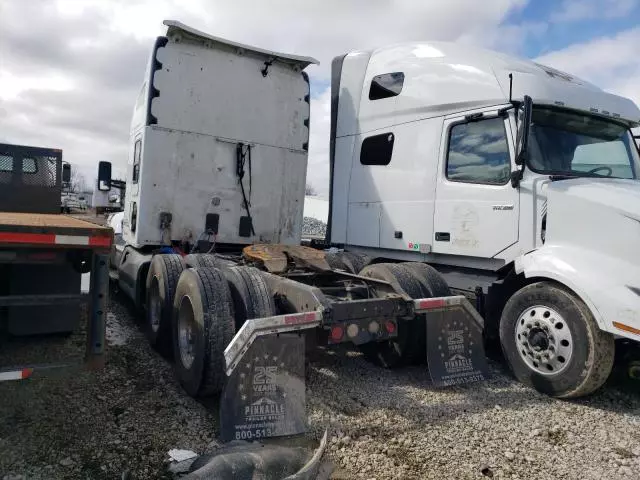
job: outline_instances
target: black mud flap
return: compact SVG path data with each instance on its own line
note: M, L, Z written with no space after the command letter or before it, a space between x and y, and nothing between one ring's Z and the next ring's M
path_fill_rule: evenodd
M307 428L305 397L305 373L304 369L305 349L305 338L297 334L274 334L259 337L255 340L231 374L224 388L220 408L221 437L222 441L243 440L260 440L264 438L300 434L306 432Z
M434 386L449 386L485 380L489 375L483 344L482 324L462 307L454 307L449 309L426 313L427 351L427 357L429 372Z

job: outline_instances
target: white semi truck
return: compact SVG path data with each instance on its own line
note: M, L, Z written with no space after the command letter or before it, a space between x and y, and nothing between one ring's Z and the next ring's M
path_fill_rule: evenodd
M356 343L370 359L388 367L426 359L432 376L441 384L484 377L478 356L484 353L472 333L484 326L485 336L499 336L507 362L519 380L551 395L568 398L589 394L603 384L612 369L616 338L640 340L640 260L635 252L640 233L640 159L630 131L640 120L640 111L631 101L607 93L566 73L497 53L449 43L413 43L351 53L333 60L330 151L331 191L327 245L345 250L337 254L300 246L307 160L310 95L305 68L316 60L259 49L214 37L173 21L166 21L167 35L157 39L134 111L131 131L122 245L116 247L111 277L146 315L150 343L174 356L177 374L191 395L217 394L257 337L296 330L320 344ZM109 189L110 165L101 161L98 186Z

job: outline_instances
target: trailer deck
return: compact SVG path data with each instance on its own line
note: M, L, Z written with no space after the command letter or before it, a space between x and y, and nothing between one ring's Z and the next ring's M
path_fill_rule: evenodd
M59 247L74 247L107 248L111 246L112 230L108 227L102 226L68 216L57 214L6 212L0 212L0 246Z

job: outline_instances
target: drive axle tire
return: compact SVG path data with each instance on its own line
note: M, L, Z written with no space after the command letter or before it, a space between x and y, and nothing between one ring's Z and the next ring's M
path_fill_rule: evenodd
M367 255L350 252L346 252L342 252L328 253L324 256L331 268L345 271L352 274L357 274L366 266L370 263L371 259Z
M172 354L171 327L174 296L179 277L184 268L182 257L176 254L163 254L153 256L147 276L146 283L146 331L149 342L156 350L164 355Z
M349 271L348 266L344 262L343 258L340 254L340 251L335 253L325 253L325 259L329 265L332 269L337 270Z
M417 279L430 294L427 298L451 296L450 288L440 273L428 264L417 262L408 262L401 264L413 271Z
M192 268L184 271L180 277L176 291L173 308L173 328L175 367L180 383L191 397L202 397L216 395L222 391L225 379L224 364L224 350L233 338L235 331L230 292L225 277L218 269L208 268Z
M398 320L398 334L395 339L379 342L372 342L360 346L361 350L368 360L386 368L393 368L420 362L424 359L426 351L426 327L423 318L410 320ZM401 289L412 298L423 298L430 297L429 293L416 276L414 272L403 264L371 264L364 268L359 275L384 280Z
M260 271L256 268L243 266L238 266L221 270L228 282L233 305L236 331L240 329L245 322L249 319L267 317L276 315L276 311L275 302L266 282Z
M194 268L216 268L222 266L214 254L204 254L191 254L184 256L184 262L187 267Z
M350 273L357 274L371 262L371 258L366 255L353 252L342 252L343 261L349 269Z
M615 349L613 336L599 328L587 306L572 292L560 285L550 282L539 282L524 287L515 293L508 301L503 311L500 323L500 338L502 349L508 364L517 379L541 392L557 398L575 398L587 395L598 389L607 379L612 369Z

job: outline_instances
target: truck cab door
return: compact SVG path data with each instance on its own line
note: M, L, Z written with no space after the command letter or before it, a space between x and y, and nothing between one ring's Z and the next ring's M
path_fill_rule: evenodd
M436 198L434 214L434 224L433 253L484 258L492 258L518 241L519 190L511 186L510 175L515 168L513 139L508 117L499 114L497 108L493 108L471 113L447 117L444 123L436 188Z

